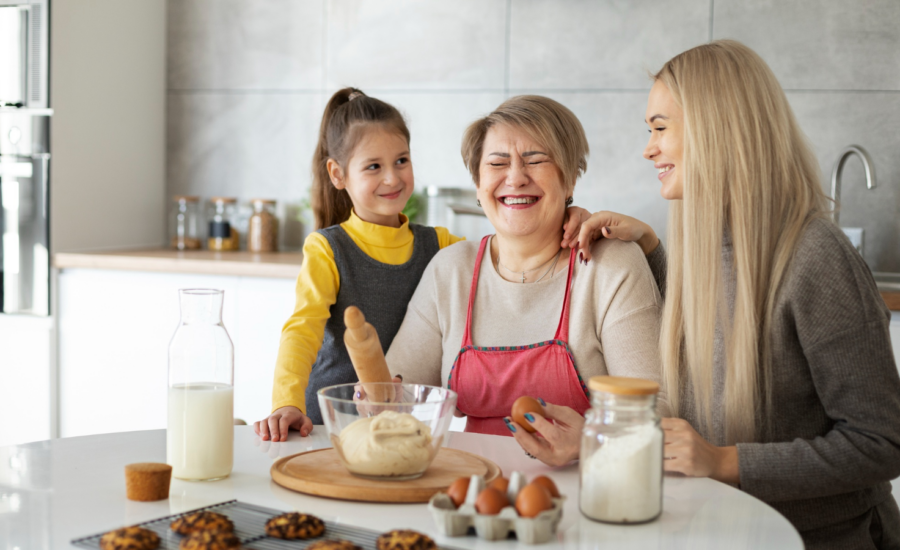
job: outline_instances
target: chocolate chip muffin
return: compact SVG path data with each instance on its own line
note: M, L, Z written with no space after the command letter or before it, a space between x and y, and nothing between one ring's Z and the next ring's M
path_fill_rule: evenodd
M266 534L273 537L284 539L307 539L321 536L325 530L324 522L320 519L311 515L294 512L289 512L272 518L267 521L265 527Z
M170 526L171 530L182 535L187 535L199 531L214 531L233 532L234 528L233 524L227 516L214 512L206 511L200 511L181 516L173 521Z
M434 550L438 547L431 538L423 534L410 530L393 530L379 536L376 541L376 546L377 550Z
M241 540L231 532L223 531L195 531L183 539L179 546L180 550L231 550L241 548Z
M98 543L101 550L155 550L160 544L160 537L154 531L139 527L127 527L109 532L103 535Z
M363 550L361 547L349 541L337 539L335 540L324 540L315 542L306 547L306 550Z

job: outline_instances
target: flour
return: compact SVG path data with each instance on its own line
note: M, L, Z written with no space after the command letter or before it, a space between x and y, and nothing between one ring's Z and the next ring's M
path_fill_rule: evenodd
M647 424L630 431L627 435L607 437L594 454L582 462L581 471L580 506L583 513L590 518L602 521L618 523L634 523L652 520L661 512L663 436L657 425Z

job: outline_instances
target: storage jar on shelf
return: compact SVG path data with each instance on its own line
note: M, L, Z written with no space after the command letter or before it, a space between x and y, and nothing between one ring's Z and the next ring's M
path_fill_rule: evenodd
M278 220L275 214L276 201L268 199L251 199L253 212L249 220L248 235L248 250L255 252L273 252L278 250Z
M210 201L209 215L208 248L214 251L233 251L239 249L239 233L234 226L237 199L232 197L212 197Z
M662 510L663 454L664 437L656 407L659 384L641 379L607 376L594 376L589 381L592 406L585 416L580 455L580 510L586 517L598 521L621 524L645 523L658 518Z
M177 250L196 250L201 248L200 229L201 222L200 217L199 197L195 196L175 195L170 209L169 222L170 247Z

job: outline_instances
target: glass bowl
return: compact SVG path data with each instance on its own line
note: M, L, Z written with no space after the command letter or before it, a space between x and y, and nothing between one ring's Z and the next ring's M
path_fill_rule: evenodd
M386 480L406 480L418 478L425 472L439 451L450 425L457 402L457 394L451 390L427 385L396 383L349 383L319 389L317 396L327 432L344 466L354 475L369 479ZM361 396L355 397L358 390Z

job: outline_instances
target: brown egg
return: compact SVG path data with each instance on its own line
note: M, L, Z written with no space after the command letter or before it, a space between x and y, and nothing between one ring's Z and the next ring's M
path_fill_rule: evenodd
M505 494L494 488L487 488L480 492L477 498L475 506L476 510L479 514L490 515L497 515L505 507L509 505L509 501Z
M552 508L552 502L550 493L544 486L532 483L521 489L516 499L515 507L519 515L523 517L531 518L536 516L541 512Z
M497 489L500 493L506 494L508 489L509 484L509 480L501 476L493 480L488 486L489 487Z
M560 498L560 494L558 489L554 482L550 478L546 476L538 476L531 481L532 484L537 484L545 487L553 498Z
M465 501L468 488L471 479L467 477L460 477L449 486L447 493L457 508Z
M522 396L517 399L512 406L511 415L512 420L524 428L527 432L532 433L536 431L524 417L525 413L537 413L543 416L544 412L543 407L540 402L533 398L528 396Z

